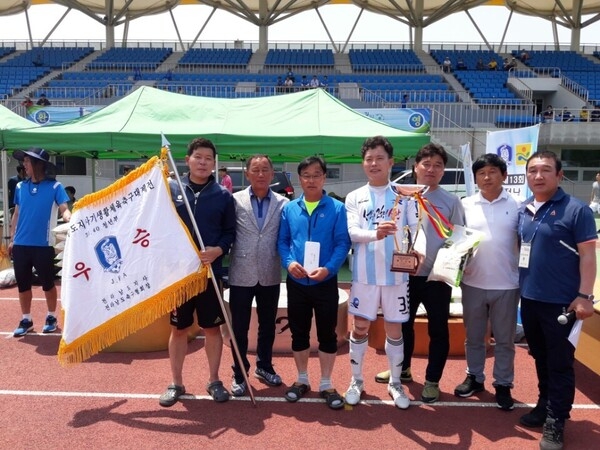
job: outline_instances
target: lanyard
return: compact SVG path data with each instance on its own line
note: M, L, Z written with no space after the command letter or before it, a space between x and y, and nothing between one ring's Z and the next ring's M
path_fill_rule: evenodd
M529 242L526 242L524 238L524 230L523 230L525 219L525 214L523 214L523 218L520 224L520 230L521 242L524 243L531 243L533 240L546 216L551 208L553 202L549 202L548 207L538 223L533 233ZM532 217L532 222L533 222L535 218L535 213ZM527 207L524 208L527 209Z

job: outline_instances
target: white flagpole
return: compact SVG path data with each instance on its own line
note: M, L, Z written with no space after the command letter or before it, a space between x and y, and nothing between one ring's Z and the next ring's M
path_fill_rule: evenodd
M252 386L250 384L239 349L237 342L235 338L230 320L225 307L224 301L222 297L220 288L218 285L211 265L209 263L208 267L213 285L219 301L220 305L230 337L231 343L240 368L242 368L242 373L248 389L249 395L254 406L257 406ZM205 247L188 200L173 158L170 149L170 144L161 132L162 142L162 146L167 149L169 160L174 170L176 180L182 193L183 200L185 205L199 243L201 251L205 251Z

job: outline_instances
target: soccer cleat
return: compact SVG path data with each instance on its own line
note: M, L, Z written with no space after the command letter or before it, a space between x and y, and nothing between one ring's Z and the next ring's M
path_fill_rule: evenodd
M468 374L464 381L454 389L454 394L459 397L466 398L471 396L476 393L484 391L484 384L476 381L476 375Z
M345 394L345 402L350 405L357 405L360 401L361 395L364 389L364 382L361 380L355 380L353 377L348 389Z
M410 404L410 400L406 395L401 384L402 383L389 383L388 386L388 392L394 401L395 406L401 409L407 409Z
M46 318L45 324L42 331L44 333L51 333L57 330L57 318L51 315L48 315Z
M33 323L31 320L27 319L22 319L19 324L17 328L14 331L13 335L14 337L18 337L25 336L29 331L33 330Z

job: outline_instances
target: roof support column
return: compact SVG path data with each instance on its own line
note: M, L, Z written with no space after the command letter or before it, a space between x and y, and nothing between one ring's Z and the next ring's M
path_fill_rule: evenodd
M423 47L423 18L424 4L424 0L417 0L415 3L415 20L417 24L414 28L414 34L413 51L426 51Z
M574 23L571 28L571 33L570 50L574 51L579 52L580 48L581 30L581 13L583 4L583 0L574 0L573 2L572 19Z
M259 51L268 51L268 25L266 25L269 16L268 5L267 0L259 0Z

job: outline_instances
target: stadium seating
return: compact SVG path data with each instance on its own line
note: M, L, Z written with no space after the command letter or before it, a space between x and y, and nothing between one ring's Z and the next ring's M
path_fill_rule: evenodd
M173 52L172 48L115 48L113 47L101 55L88 65L88 69L103 70L114 70L118 69L131 70L138 69L142 71L155 70Z
M452 64L453 70L456 70L456 64L459 59L462 59L466 66L466 70L470 71L472 70L476 70L477 62L481 59L485 67L484 70L488 70L487 65L492 59L496 61L498 65L498 70L501 70L503 62L502 57L493 51L483 50L431 50L430 54L433 58L441 67L443 62L446 57L449 57Z
M178 67L195 66L228 67L236 67L240 69L245 68L249 62L252 56L252 51L249 49L189 49L178 62Z
M316 49L312 50L296 49L272 49L268 50L265 62L265 66L278 67L286 67L290 66L296 68L300 66L333 67L334 65L334 58L331 50L320 50Z
M349 52L349 57L353 71L358 72L381 71L424 71L424 66L413 50L398 50L368 49L360 50L351 49Z

